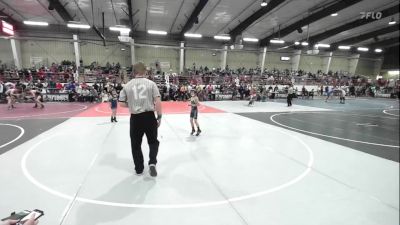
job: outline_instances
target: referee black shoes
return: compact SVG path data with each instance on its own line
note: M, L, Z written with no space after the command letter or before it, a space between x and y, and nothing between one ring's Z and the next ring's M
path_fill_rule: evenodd
M143 174L143 170L142 172L138 173L140 172L136 172L137 177L138 176L142 176Z
M156 165L152 164L150 164L149 167L149 172L151 177L156 177L157 175Z

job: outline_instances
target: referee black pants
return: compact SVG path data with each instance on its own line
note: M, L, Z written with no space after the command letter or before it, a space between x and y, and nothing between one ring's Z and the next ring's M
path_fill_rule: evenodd
M287 97L287 102L288 106L292 106L292 101L293 95L292 94L288 94Z
M150 159L148 164L157 164L157 158L159 143L157 139L158 129L158 124L154 112L146 112L138 114L131 114L130 121L130 131L131 147L133 159L135 165L135 169L137 173L141 173L144 169L144 162L143 155L141 147L143 135L146 134L150 150L149 155L149 159Z

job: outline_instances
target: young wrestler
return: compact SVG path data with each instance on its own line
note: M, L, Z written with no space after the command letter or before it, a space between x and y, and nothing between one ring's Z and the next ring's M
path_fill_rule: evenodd
M43 97L42 93L38 90L30 90L30 93L33 97L33 101L34 99L35 105L34 104L33 108L38 108L39 105L39 108L43 109L44 107L43 101Z
M199 136L201 132L199 124L197 118L198 120L198 112L199 100L194 90L192 90L191 93L190 103L189 106L191 106L190 119L190 121L192 129L191 135L194 135L195 131L195 124L197 128L197 130L196 136Z
M253 106L257 96L256 91L256 89L255 88L251 88L250 95L250 100L248 104L248 106Z
M118 100L118 95L115 89L112 89L110 93L110 105L112 113L111 116L111 122L119 122L116 119L117 110Z
M338 90L340 90L340 104L345 104L345 101L346 91L342 88Z
M15 88L11 88L5 92L6 97L7 101L8 110L15 108L14 104L15 104L17 98L19 98L21 91L21 89L17 87Z
M325 102L327 102L332 95L333 97L333 94L336 88L334 87L332 88L328 87L327 98L326 96Z

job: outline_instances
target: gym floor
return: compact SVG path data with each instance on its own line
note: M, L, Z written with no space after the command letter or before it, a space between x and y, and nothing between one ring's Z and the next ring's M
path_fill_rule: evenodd
M46 213L39 224L50 225L166 225L171 224L200 225L208 224L213 225L336 225L340 224L363 225L399 225L399 104L398 100L361 98L347 100L345 104L340 104L336 99L326 102L322 99L307 100L295 99L292 107L286 107L285 99L257 103L252 107L247 107L245 101L204 102L200 108L199 122L203 131L200 137L191 136L187 103L177 102L163 102L164 114L162 124L159 130L160 147L157 168L160 175L154 179L147 175L139 177L135 175L130 149L129 130L129 114L126 109L119 109L118 123L110 123L108 104L47 103L45 109L32 109L32 104L18 104L16 110L8 111L5 105L0 106L0 212L5 218L10 212L38 208ZM143 144L144 155L149 154L145 138Z

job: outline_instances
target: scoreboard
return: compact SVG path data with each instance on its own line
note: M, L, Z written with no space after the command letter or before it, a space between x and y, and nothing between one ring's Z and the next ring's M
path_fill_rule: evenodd
M2 35L13 36L14 34L14 29L13 25L2 20L0 22L0 34Z

